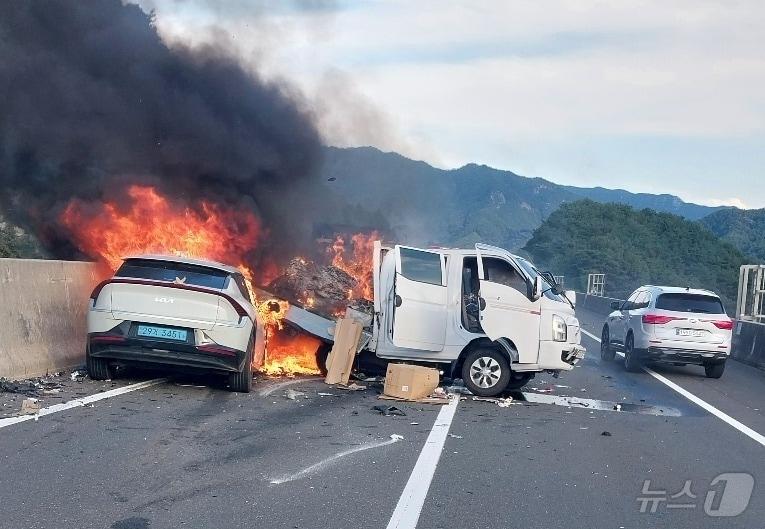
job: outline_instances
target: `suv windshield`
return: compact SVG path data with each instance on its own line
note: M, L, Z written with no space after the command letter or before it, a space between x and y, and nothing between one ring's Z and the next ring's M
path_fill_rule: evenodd
M116 277L136 278L180 283L218 289L224 289L228 274L221 270L195 265L167 261L140 259L128 259L115 273Z
M680 312L716 314L724 314L725 312L721 300L714 296L703 295L684 293L669 293L659 295L655 305L657 309Z

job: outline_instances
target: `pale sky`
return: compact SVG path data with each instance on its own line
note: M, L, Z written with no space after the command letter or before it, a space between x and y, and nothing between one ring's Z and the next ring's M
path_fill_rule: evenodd
M316 113L326 142L335 145L373 145L447 168L475 162L564 184L628 189L635 192L671 193L691 202L765 208L765 1L691 1L492 0L456 2L440 0L379 1L139 0L144 9L155 9L159 31L168 42L202 43L216 38L266 77L288 79Z

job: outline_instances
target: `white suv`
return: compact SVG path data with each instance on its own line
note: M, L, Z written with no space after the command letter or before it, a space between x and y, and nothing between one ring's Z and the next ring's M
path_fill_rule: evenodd
M89 375L95 379L106 379L112 377L112 367L115 363L169 366L183 370L210 371L228 375L231 391L250 392L252 385L252 365L262 363L265 349L265 332L256 310L253 305L243 276L237 269L216 262L167 256L145 255L125 259L113 277L99 284L91 295L87 320L88 334L86 362Z
M718 296L710 291L697 289L655 286L639 287L625 302L613 302L610 307L615 311L610 314L602 329L601 356L602 360L613 360L616 349L624 351L626 368L630 371L639 371L644 361L659 361L680 365L691 364L704 366L707 378L721 378L731 347L733 321L728 317Z

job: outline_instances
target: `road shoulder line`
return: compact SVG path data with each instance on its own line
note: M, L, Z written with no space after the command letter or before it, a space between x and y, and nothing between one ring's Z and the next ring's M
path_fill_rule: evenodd
M40 409L38 413L34 414L0 419L0 428L2 428L31 420L38 420L40 417L67 410L78 407L82 407L88 404L149 387L165 382L167 379L161 378L146 381L117 388L103 392L72 400Z

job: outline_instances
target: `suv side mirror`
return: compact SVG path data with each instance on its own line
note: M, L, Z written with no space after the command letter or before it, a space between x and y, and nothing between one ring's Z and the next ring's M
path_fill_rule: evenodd
M535 278L532 291L532 300L535 301L539 299L542 295L543 285L542 281L542 277L538 275Z
M613 310L620 310L622 305L622 302L618 301L612 301L610 304L610 308Z

